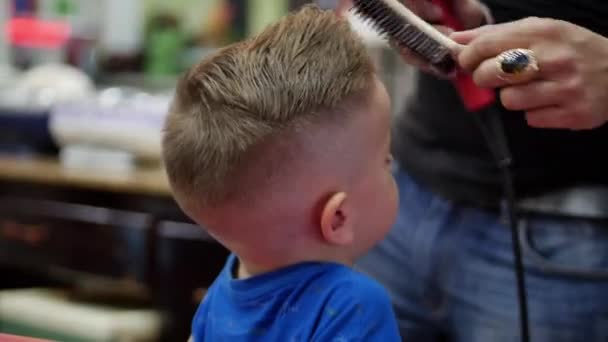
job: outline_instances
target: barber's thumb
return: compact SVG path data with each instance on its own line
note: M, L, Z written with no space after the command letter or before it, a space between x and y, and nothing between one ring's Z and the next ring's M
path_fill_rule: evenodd
M466 45L482 35L488 34L492 32L496 32L504 29L506 25L512 25L512 23L507 24L492 24L481 26L477 28L473 29L454 32L449 35L451 39L460 44Z
M480 35L479 29L474 29L470 30L460 31L453 32L448 36L457 43L464 45L468 44Z

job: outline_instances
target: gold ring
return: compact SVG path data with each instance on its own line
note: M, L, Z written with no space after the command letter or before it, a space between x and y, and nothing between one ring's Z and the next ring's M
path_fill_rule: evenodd
M496 60L498 73L498 78L509 83L515 83L530 81L538 72L540 70L537 59L533 51L526 49L512 49L504 52L497 56Z

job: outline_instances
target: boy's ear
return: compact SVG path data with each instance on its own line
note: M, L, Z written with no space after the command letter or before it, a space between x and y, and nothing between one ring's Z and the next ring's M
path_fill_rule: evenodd
M320 219L321 234L328 243L338 245L347 245L353 242L354 238L352 211L349 207L346 193L342 192L333 194L328 198L324 204Z

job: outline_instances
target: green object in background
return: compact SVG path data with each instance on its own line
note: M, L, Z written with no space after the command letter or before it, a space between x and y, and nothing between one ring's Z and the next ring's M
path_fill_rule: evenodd
M251 35L259 33L264 27L273 22L288 12L289 4L289 0L248 0L248 8L249 12L248 19L248 34Z
M182 47L180 31L176 30L155 32L149 37L149 48L147 56L146 73L154 75L171 75L180 72L180 63Z
M72 14L76 12L76 4L71 0L56 0L54 6L54 12L62 16L67 16Z
M147 37L145 71L148 75L157 76L174 75L182 71L182 55L185 43L184 36L177 24L177 19L169 17L162 16L156 18L156 22L152 24Z

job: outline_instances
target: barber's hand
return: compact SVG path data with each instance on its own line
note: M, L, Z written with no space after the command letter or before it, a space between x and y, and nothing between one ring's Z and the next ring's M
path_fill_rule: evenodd
M505 24L487 26L474 30L454 33L450 36L457 42L468 45L459 53L459 62L462 68L473 73L474 80L480 86L490 88L501 88L500 97L505 108L516 111L525 111L528 124L533 127L571 129L576 130L597 128L608 121L608 38L601 36L581 27L566 22L549 19L530 18ZM539 70L534 76L532 80L510 83L500 78L500 74L496 62L496 56L505 51L517 48L531 49L538 60Z
M453 8L454 15L462 22L465 29L472 29L487 23L490 19L488 9L478 0L451 0ZM422 18L431 23L436 23L442 20L443 13L440 8L428 0L399 0L408 8Z
M456 17L460 19L466 29L475 28L492 20L488 9L477 0L452 0ZM399 0L409 9L423 19L431 23L437 23L441 21L443 14L440 8L428 0ZM405 62L425 71L441 77L446 77L441 72L432 69L427 62L407 49L400 49L400 53ZM337 7L337 11L341 13L352 7L352 0L340 0ZM449 34L452 30L442 26L435 26L442 32Z
M489 10L477 0L452 0L452 5L454 8L454 14L459 21L463 23L465 29L477 28L491 20ZM417 15L430 23L440 23L443 17L443 13L440 7L427 0L400 0L405 6ZM405 62L440 78L447 78L454 75L445 75L440 71L428 65L426 61L407 49L399 49L401 56ZM437 29L445 34L450 34L452 30L444 26L438 25L434 25Z
M491 21L492 20L488 9L479 0L452 0L452 4L454 8L454 14L463 24L465 29L470 29L478 27ZM440 23L443 17L443 14L440 8L427 0L400 0L406 7L419 16L430 23ZM434 75L443 78L447 76L442 74L441 72L430 67L427 62L407 49L400 49L400 53L405 62ZM445 26L435 25L441 32L448 34L453 31Z

